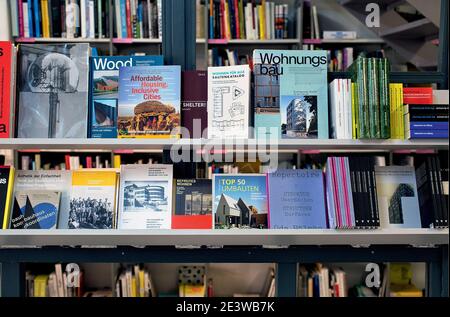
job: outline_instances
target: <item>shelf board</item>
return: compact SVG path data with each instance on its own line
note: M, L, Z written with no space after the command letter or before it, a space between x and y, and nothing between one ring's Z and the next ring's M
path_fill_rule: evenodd
M414 39L422 37L428 37L433 35L437 35L439 33L439 29L429 20L426 18L424 18L419 20L401 25L397 27L387 29L379 34L380 37L388 37L406 39Z
M356 45L361 44L361 45L368 44L384 44L385 42L384 40L380 39L303 39L303 44L314 44L318 45L323 44L346 44L350 45L352 44Z
M105 150L160 150L169 148L172 146L182 146L203 147L207 146L219 148L222 147L226 149L234 146L238 149L248 149L289 150L335 150L358 151L364 150L374 152L390 150L424 150L449 149L448 139L424 140L337 140L331 139L327 140L319 139L284 139L267 143L262 143L263 140L250 139L242 140L233 140L175 139L0 139L0 149L25 150L39 149L42 150L84 150L88 149Z
M145 39L125 38L114 38L113 40L112 38L112 43L117 44L161 44L163 40L159 39Z
M233 39L229 40L223 39L209 39L207 44L214 45L259 45L257 44L264 45L282 45L295 44L299 44L299 40L297 39L279 39L261 40ZM197 41L201 41L203 40L199 40ZM203 42L204 44L204 39Z
M18 43L109 43L111 39L107 38L104 38L100 39L96 38L15 38L15 42Z
M333 230L329 229L299 230L273 230L245 229L232 229L230 230L0 230L0 245L11 247L54 246L103 246L107 247L116 246L203 246L283 246L306 245L351 245L355 246L380 245L411 245L415 246L448 245L448 229L439 230L429 229L389 229L367 230Z

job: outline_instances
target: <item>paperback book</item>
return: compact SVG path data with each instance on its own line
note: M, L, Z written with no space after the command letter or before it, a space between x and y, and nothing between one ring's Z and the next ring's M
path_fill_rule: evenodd
M14 183L14 173L15 171L13 167L7 166L0 166L0 225L2 229L7 229L9 224L10 216L10 209L13 195Z
M119 89L118 112L118 138L179 138L179 128L181 121L180 115L181 91L180 87L181 75L181 70L180 66L137 66L133 67L122 67L119 71Z
M15 69L11 66L14 65L15 49L11 42L5 41L0 41L0 138L7 138L12 137L11 131L12 125L11 119L14 111L13 107L13 98L12 94L14 87L13 83L15 82L14 75Z
M207 114L208 91L208 76L206 71L185 71L182 75L182 98L181 113L182 127L186 129L189 134L188 138L207 138L207 135L203 135L204 131L207 127L208 113Z

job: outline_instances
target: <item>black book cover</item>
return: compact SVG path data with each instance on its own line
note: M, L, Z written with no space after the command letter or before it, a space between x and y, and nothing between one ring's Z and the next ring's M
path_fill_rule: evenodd
M142 33L144 38L149 38L149 23L148 19L149 19L148 15L147 4L147 0L142 0L142 4L143 20L142 25L143 23L143 30L141 30L141 34Z
M447 203L445 199L443 189L442 182L441 169L440 165L439 158L436 154L432 158L433 164L433 168L436 186L439 203L440 207L441 215L440 223L441 221L441 227L447 227L448 225L448 220L446 215L447 213Z
M363 211L362 216L363 217L362 224L363 228L368 228L370 225L370 210L371 208L369 191L368 184L369 184L368 177L368 173L366 172L366 168L365 163L363 158L359 158L358 167L359 172L360 176L361 187L362 205L363 206L362 211Z
M437 176L435 163L434 160L434 156L427 156L427 161L428 167L430 170L432 183L433 191L433 198L436 202L437 210L436 214L437 218L436 225L438 227L442 227L443 225L443 218L441 202L440 198L440 194Z
M234 1L232 0L228 0L229 6L228 4L229 10L229 14L230 30L232 40L237 38L236 33L235 20L235 16Z
M375 157L370 157L369 159L371 175L372 179L373 193L373 200L372 202L374 210L374 227L376 228L380 227L380 219L379 212L378 199L377 188L375 170L375 164L376 160Z
M5 214L7 198L9 181L11 170L9 167L0 167L0 230L2 227L3 223Z
M95 38L100 38L99 34L99 30L98 23L99 23L98 18L98 9L99 11L98 2L99 0L95 1L94 2L94 28Z
M111 30L110 29L110 23L109 18L110 20L110 14L112 14L110 6L110 1L108 0L101 0L102 2L102 8L104 8L104 10L102 12L102 18L104 37L105 37L109 38Z
M349 157L349 166L351 181L352 192L354 209L355 217L355 224L356 228L360 228L361 227L362 219L361 214L363 210L360 205L360 196L359 187L357 181L357 157L352 156L354 157Z
M369 211L368 218L369 228L370 228L374 227L375 223L375 208L376 210L375 204L378 204L375 200L374 185L374 179L372 171L371 161L369 157L366 157L362 160L364 160L364 173L366 174L367 184L368 194L369 204L370 208L368 209Z
M437 210L438 208L437 203L433 196L433 190L431 176L426 160L421 160L417 158L419 162L418 167L416 170L416 176L418 192L422 226L427 228L436 226L438 217Z
M52 37L60 37L62 36L62 32L61 27L62 26L61 19L61 5L60 0L50 0L51 4L50 3L51 9L51 21L52 31L51 33Z

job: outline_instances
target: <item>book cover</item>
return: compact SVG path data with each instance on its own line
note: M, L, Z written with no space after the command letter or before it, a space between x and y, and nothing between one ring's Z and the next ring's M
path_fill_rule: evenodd
M204 131L207 127L208 119L207 111L208 93L208 79L206 71L186 71L182 73L182 94L181 115L182 125L189 133L189 138L207 138L207 135L203 135Z
M250 69L248 65L239 65L241 66L219 67L208 67L208 139L224 139L228 138L247 139L250 137L249 129L250 113Z
M15 192L24 192L36 190L36 189L50 191L61 192L60 207L60 211L58 217L57 229L67 229L70 205L69 201L70 199L70 192L72 185L72 175L70 171L60 171L40 170L38 171L17 171L15 179Z
M403 90L403 95L404 103L407 104L433 104L433 88L431 87L404 87Z
M271 119L259 116L255 116L255 127L257 131L261 128L267 128L276 122L281 131L281 138L311 138L328 139L329 135L328 128L328 90L327 73L328 67L327 52L318 50L314 51L259 50L254 50L253 57L256 74L264 77L260 79L259 84L271 81L270 95L264 96L269 92L261 92L262 86L258 92L258 81L255 86L256 102L256 114L261 113L261 105L258 107L258 96L268 97L269 105L274 108L266 115L271 115ZM278 90L276 83L277 79L279 83ZM278 100L272 96L278 97Z
M14 168L9 166L0 166L0 225L2 229L7 229L9 224L10 216L10 212L14 186Z
M409 139L447 139L449 136L449 131L450 130L447 129L443 130L411 130L405 131L406 138Z
M173 165L165 165L151 164L149 165L122 165L121 168L119 220L118 229L171 229L172 201L173 169Z
M327 228L324 187L324 180L322 170L314 170L280 170L267 174L267 178L269 202L269 227L272 229L314 229Z
M68 223L68 229L113 229L114 227L116 200L117 173L114 171L85 171L79 170L72 173L72 188L70 196L70 209Z
M87 133L87 109L86 105L88 100L88 64L89 44L36 44L30 45L24 44L19 46L17 81L18 118L17 137L22 138L85 138Z
M134 67L122 67L119 71L119 89L118 112L118 137L121 138L179 138L179 128L181 121L180 115L181 91L180 83L181 79L181 66L136 66Z
M406 166L375 166L376 183L380 216L381 228L421 228L421 222L418 198L416 178L414 167Z
M119 70L121 67L144 66L154 66L163 65L163 56L104 56L100 57L90 57L90 80L89 109L89 137L94 138L117 138L117 108L119 85Z
M215 174L213 177L213 195L214 199L213 204L215 229L247 228L268 229L268 208L266 179L266 175L236 174Z
M12 97L12 86L11 82L12 80L12 76L13 46L11 42L7 41L0 41L0 138L9 138L11 135L10 131L11 129L11 118L13 113L12 104L13 106Z
M212 182L208 179L175 179L174 200L174 212L172 216L172 229L212 229Z
M34 190L30 191L16 191L10 225L9 229L56 229L61 197L61 192L45 190Z

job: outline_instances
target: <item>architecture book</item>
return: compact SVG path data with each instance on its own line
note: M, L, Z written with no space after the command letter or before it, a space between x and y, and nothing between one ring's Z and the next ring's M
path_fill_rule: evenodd
M274 229L323 229L327 228L324 187L324 179L322 170L318 169L306 170L279 170L267 174L267 185L269 201L269 228Z
M421 228L421 221L418 197L416 178L414 167L406 166L375 166L375 170L381 227L384 228Z
M266 175L248 174L215 174L213 177L213 204L215 227L217 229L247 228L268 229L268 208L266 179Z
M186 71L182 73L182 94L181 115L182 125L189 133L189 138L207 138L207 134L203 135L207 126L208 115L207 112L208 92L208 88L207 84L208 78L206 71Z
M15 173L14 167L6 166L0 166L0 229L7 229L9 224L10 216L10 211L13 194L14 184L14 171Z
M30 191L20 191L15 193L14 203L12 213L9 229L56 229L60 204L61 192L46 190L34 190Z
M144 66L153 66L164 65L163 56L101 56L90 58L90 82L89 105L89 117L88 136L92 138L117 138L117 107L119 84L119 70L121 67Z
M70 171L61 171L39 170L37 171L17 171L16 173L14 189L15 193L22 192L27 192L37 190L52 191L61 193L60 204L60 210L58 217L57 229L68 229L68 222L70 206L69 200L72 183L72 175Z
M18 57L17 84L17 102L18 106L17 131L17 137L22 138L85 138L87 134L87 122L88 112L86 107L88 100L88 58L90 49L89 44L24 44L19 46Z
M174 212L172 216L172 229L212 229L212 182L208 179L176 179L174 182L175 186L173 195L174 201Z
M117 172L113 171L90 171L78 170L73 172L72 177L72 188L70 198L70 210L68 224L69 229L113 229L115 216L116 202Z
M328 111L327 52L319 50L312 51L278 50L255 50L253 56L255 75L255 129L257 137L276 138L271 127L279 127L279 137L288 139L299 138L328 139Z
M171 229L172 201L173 169L173 165L160 165L156 164L140 165L122 165L121 168L119 216L118 229Z
M181 121L180 115L181 91L180 85L181 77L181 66L136 66L134 67L122 67L119 71L119 90L118 113L118 138L179 138L179 128Z
M15 74L14 76L15 68L12 66L15 65L15 48L10 41L0 41L0 138L6 138L13 137L11 132L12 124L11 119L12 119L14 110L13 105L13 93L15 78Z
M219 67L208 67L208 139L225 139L229 138L244 139L251 137L249 132L250 120L250 69L248 65L239 65L241 66Z

